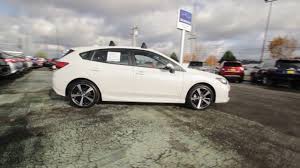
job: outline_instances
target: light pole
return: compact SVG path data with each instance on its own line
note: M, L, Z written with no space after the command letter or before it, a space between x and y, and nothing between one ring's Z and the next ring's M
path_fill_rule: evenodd
M267 38L269 28L271 15L272 14L272 10L273 2L278 0L264 0L266 4L267 3L270 3L269 8L267 20L265 31L264 35L262 48L261 53L260 62L264 61L263 60L265 49L265 45Z

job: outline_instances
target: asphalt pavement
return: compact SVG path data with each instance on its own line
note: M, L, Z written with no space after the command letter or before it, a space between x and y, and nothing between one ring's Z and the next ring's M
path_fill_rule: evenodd
M300 141L299 137L300 117L300 94L298 90L291 90L283 88L269 88L248 84L232 84L231 101L227 104L218 104L205 111L195 111L178 104L147 104L125 103L108 103L100 104L88 109L80 109L69 106L67 101L55 94L51 89L51 72L36 70L17 78L11 79L0 79L0 167L110 167L168 167L173 168L180 167L187 168L206 167L251 168L260 167L264 168L273 167L283 168L288 167L295 168L300 167Z

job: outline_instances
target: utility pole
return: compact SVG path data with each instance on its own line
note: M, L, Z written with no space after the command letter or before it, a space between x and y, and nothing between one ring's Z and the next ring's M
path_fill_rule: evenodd
M267 21L264 35L262 48L261 53L260 62L263 62L264 55L266 42L269 29L270 21L272 12L273 2L278 0L264 0L266 4L267 3L270 3L269 8L267 19Z
M198 54L197 51L198 53L197 46L197 34L196 23L196 19L193 19L192 22L192 32L190 33L190 37L187 39L190 40L190 50L192 58L195 56L196 57L198 57L199 52ZM197 0L195 0L193 3L193 10L194 16L198 16L195 14L197 14L196 9L197 11ZM191 59L190 61L192 61Z
M132 34L131 32L132 38L132 45L134 48L137 44L138 29L138 28L139 27L135 26L132 28Z

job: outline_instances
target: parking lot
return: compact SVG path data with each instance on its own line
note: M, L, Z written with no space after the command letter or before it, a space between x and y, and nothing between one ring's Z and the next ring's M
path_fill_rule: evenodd
M258 167L300 167L300 110L299 106L300 98L300 90L290 90L283 87L271 88L244 83L240 84L232 84L231 101L227 104L218 104L205 111L195 111L176 104L147 104L125 103L104 103L88 109L80 109L69 106L67 101L56 95L51 89L51 72L43 69L33 71L15 79L0 80L0 167L151 167L183 167L187 168L200 167L247 167L251 168Z

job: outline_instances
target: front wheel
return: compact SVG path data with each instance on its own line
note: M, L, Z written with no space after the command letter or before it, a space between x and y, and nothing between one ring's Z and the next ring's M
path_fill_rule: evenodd
M202 84L198 84L194 86L193 86L188 93L186 99L186 104L191 108L197 110L202 110L207 108L213 103L214 99L214 93L211 88L206 85Z
M270 77L264 76L262 80L262 84L267 86L271 86L276 85L274 84L276 83L269 78Z
M92 106L98 102L100 97L100 94L96 86L96 85L89 81L85 80L79 80L81 81L76 81L69 86L69 92L68 96L71 105L82 108L88 108Z

